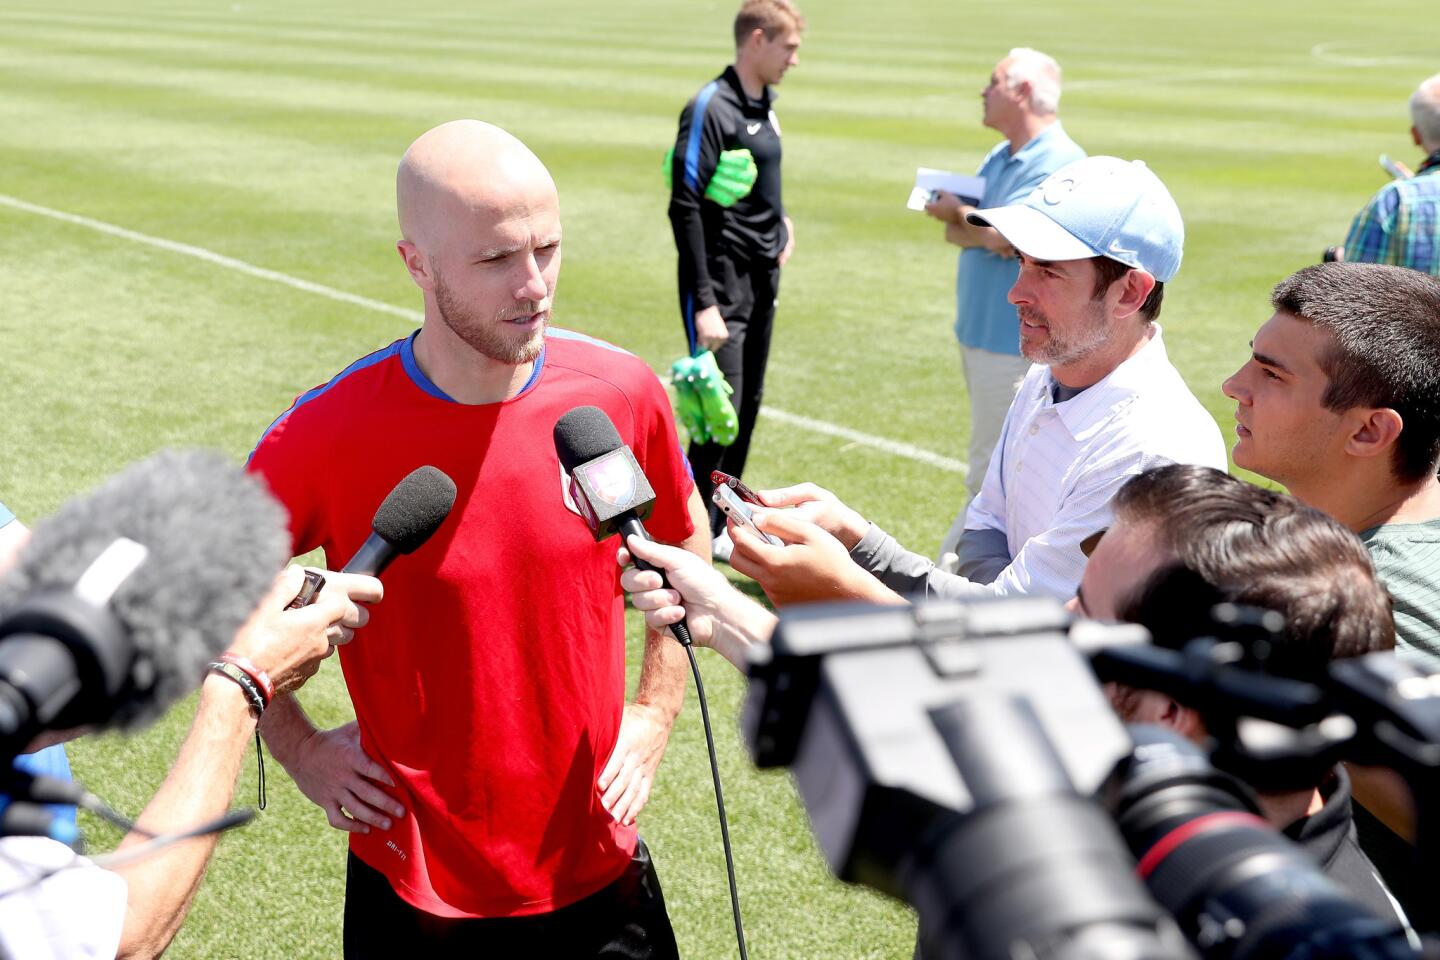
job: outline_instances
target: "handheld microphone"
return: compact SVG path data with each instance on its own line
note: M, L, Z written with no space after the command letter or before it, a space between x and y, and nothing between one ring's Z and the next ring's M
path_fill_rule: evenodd
M571 479L569 493L597 542L617 533L651 540L642 523L654 507L655 495L628 446L624 444L607 414L595 406L579 406L565 413L556 424L553 433L558 458ZM735 879L734 864L713 737L704 688L686 619L668 627L687 653L695 682L707 744L725 854L733 917L741 960L748 960ZM658 572L663 586L669 586L665 571L639 558L631 556L637 568Z
M0 760L15 756L38 732L88 725L134 729L154 719L201 680L209 661L227 646L270 588L289 551L283 510L256 480L212 453L167 451L127 468L86 497L73 500L36 527L14 570L0 582Z
M553 433L556 451L562 465L571 478L570 494L597 543L615 534L652 539L642 524L654 508L655 494L633 454L623 442L607 414L595 406L580 406L569 411L556 422ZM670 628L680 644L688 647L692 643L687 623L684 619ZM663 585L668 586L664 571L639 558L632 558L637 568L659 572Z
M398 555L412 553L426 542L449 515L457 495L456 485L450 477L436 467L427 465L415 469L395 486L378 508L372 523L372 532L341 571L345 573L355 573L378 577Z

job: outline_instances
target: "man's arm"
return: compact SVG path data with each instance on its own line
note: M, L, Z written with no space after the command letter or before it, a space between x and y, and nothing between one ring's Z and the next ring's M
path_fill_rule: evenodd
M196 715L173 769L136 822L138 827L155 834L185 829L222 815L229 806L243 756L256 722L241 688L228 678L211 674L203 682ZM333 650L332 631L338 624L352 629L364 619L349 595L329 585L313 605L296 610L283 609L299 590L300 579L293 568L283 576L229 649L269 675L278 690L298 688ZM218 839L213 833L172 845L154 854L114 868L128 886L125 918L117 957L159 957L179 931ZM356 597L379 600L379 581L356 577L348 581ZM120 844L121 851L146 841L145 835L132 831Z
M757 581L776 607L800 603L828 601L851 601L881 603L904 603L903 599L854 562L843 542L818 525L798 516L797 512L757 508L754 513L754 521L758 529L779 537L785 545L776 546L763 541L747 528L731 523L730 532L734 546L730 562L733 568Z
M670 634L647 624L645 652L635 700L625 706L616 744L597 782L602 804L618 823L631 825L646 803L671 730L683 703L687 676L688 656ZM686 505L695 529L679 546L709 563L711 542L708 516L698 491L693 487Z
M394 782L383 766L367 755L361 747L358 724L354 721L330 730L318 730L305 713L297 698L289 693L278 694L264 713L259 729L272 753L303 794L323 810L330 826L348 832L368 833L372 826L389 830L392 817L402 816L405 808L379 786L394 787ZM324 591L346 589L354 582L379 584L377 579L329 572ZM334 637L336 642L348 642L354 631ZM360 607L361 618L357 626L369 620L364 607ZM356 597L362 602L372 602L370 593Z
M682 110L673 154L671 196L668 212L676 244L679 262L680 299L687 323L694 323L697 346L716 350L729 336L713 293L701 206L705 189L714 173L723 149L723 125L719 117L720 107L713 97L705 97L703 93Z
M994 228L970 224L966 218L976 207L962 202L954 195L944 191L937 191L937 197L925 205L925 212L945 224L945 240L963 248L982 248L1006 257L1014 257L1014 248Z
M969 599L992 596L996 593L982 583L938 569L929 558L908 550L877 526L872 523L865 535L850 552L851 559L890 590L901 596L919 596L929 599Z
M634 608L644 613L647 626L661 631L686 617L694 645L712 648L741 671L747 670L747 652L751 646L768 643L778 620L774 614L734 588L727 579L706 560L684 550L632 537L616 557L624 569L620 585L629 595ZM670 587L663 587L660 573L631 566L631 553L664 571Z
M174 766L136 824L157 833L198 824L223 814L228 808L249 738L253 735L255 720L239 686L226 678L210 675L203 684L197 713ZM124 924L117 958L157 957L165 950L182 924L219 837L213 834L188 840L139 861L115 868L126 880L128 891ZM121 845L121 849L144 841L141 835L131 833Z
M772 507L793 507L795 516L815 524L839 541L849 552L850 559L882 584L881 590L849 579L832 566L833 551L768 555L793 569L794 577L778 568L767 569L757 580L774 588L785 600L770 596L777 604L814 600L868 599L877 602L893 602L896 597L919 594L931 598L961 599L987 595L991 592L963 577L941 571L928 559L905 549L892 537L839 500L835 494L810 482L758 493L763 503ZM819 576L807 575L802 564L809 562L823 563L828 570ZM761 554L748 550L741 563L753 560L757 567L770 565Z
M394 786L386 771L360 748L358 725L352 722L332 730L317 730L294 697L277 695L261 720L260 731L276 760L282 765L304 795L323 809L331 826L349 832L368 832L372 825L388 829L390 816L403 816L403 807L378 786ZM297 402L263 435L252 454L246 469L260 476L289 513L293 550L300 555L325 543L327 531L326 487L315 479L340 455L333 449L335 438L321 419L309 415ZM328 573L327 587L346 575Z
M993 583L1013 559L1010 554L1007 535L1005 531L987 527L978 529L968 528L963 531L958 544L958 563L957 572L962 576L977 583L988 584Z

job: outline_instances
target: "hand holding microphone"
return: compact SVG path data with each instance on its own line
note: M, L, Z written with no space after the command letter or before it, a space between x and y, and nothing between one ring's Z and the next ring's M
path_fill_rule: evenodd
M571 478L570 493L597 542L619 533L628 538L651 539L642 524L654 508L655 494L633 454L623 442L607 414L593 405L573 408L559 419L553 431L557 456ZM692 642L684 616L670 625L671 632L682 645L690 646ZM659 573L664 583L664 571L637 557L637 567Z
M323 588L305 603L286 605L286 598L295 597L312 572L291 566L279 575L271 592L240 631L226 652L252 663L272 680L276 693L292 692L317 672L322 661L334 652L336 644L348 642L370 617L365 605L381 602L384 589L377 578L357 574L329 573L323 577Z
M415 469L398 483L379 506L373 520L371 534L341 571L378 577L397 556L412 553L424 544L447 518L455 502L457 491L454 481L435 466L425 465Z
M379 602L381 590L377 579L397 556L410 554L426 543L449 515L458 493L452 479L436 467L426 465L415 469L395 486L378 507L369 536L339 572L304 571L304 582L297 584L287 610L310 605L327 594L344 596L352 605L329 626L330 645L344 644L353 638L354 630L368 621L368 612L353 603Z
M740 671L748 670L747 651L757 644L767 643L776 623L776 616L737 590L721 572L688 550L634 537L616 556L622 568L621 587L629 594L632 605L644 614L647 625L660 631L685 618L695 644L716 650ZM642 559L665 574L631 565L632 558Z
M617 552L617 560L623 569L620 582L634 608L644 613L647 626L660 631L684 619L690 629L693 642L700 646L712 646L712 638L719 628L715 621L733 588L721 572L690 551L634 536Z

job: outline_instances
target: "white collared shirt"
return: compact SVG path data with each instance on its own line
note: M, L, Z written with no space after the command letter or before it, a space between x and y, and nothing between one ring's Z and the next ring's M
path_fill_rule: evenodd
M1158 324L1148 344L1103 379L1067 401L1055 403L1049 366L1033 365L1011 405L980 492L968 509L965 528L1004 530L1012 561L993 583L997 593L1043 594L1066 600L1076 593L1086 562L1079 543L1112 523L1111 498L1129 478L1151 467L1177 462L1227 469L1226 447L1216 422L1194 396L1168 359Z
M43 837L13 836L0 838L0 956L38 960L110 960L119 950L126 912L127 883L119 874L103 869L59 842Z

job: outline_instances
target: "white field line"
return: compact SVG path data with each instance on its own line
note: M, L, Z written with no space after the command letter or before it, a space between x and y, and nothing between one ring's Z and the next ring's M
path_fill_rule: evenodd
M1387 67L1411 64L1420 64L1430 62L1418 55L1411 54L1364 56L1366 44L1361 42L1343 41L1330 41L1317 44L1312 47L1310 53L1312 57L1330 65L1353 68ZM1345 53L1343 48L1360 48L1360 53Z
M90 218L35 204L0 193L0 206L80 226L100 233L174 253L191 257L250 276L365 309L396 316L418 324L424 317L419 311L404 308L264 268L199 247L149 235ZM785 411L770 405L762 405L760 414L795 427L926 464L946 472L965 474L969 468L965 463L916 446Z

